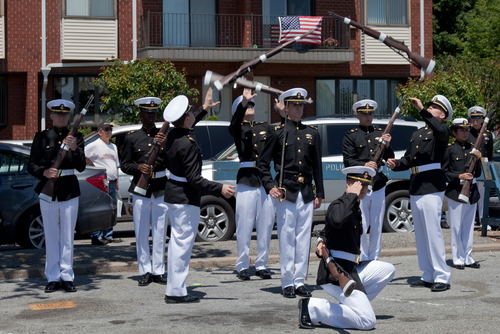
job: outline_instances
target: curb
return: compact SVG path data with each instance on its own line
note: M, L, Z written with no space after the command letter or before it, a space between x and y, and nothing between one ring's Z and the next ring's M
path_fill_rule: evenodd
M75 276L83 275L98 274L121 272L137 272L137 261L119 262L78 264L73 267ZM29 267L25 268L9 268L0 270L0 280L15 279L37 278L44 277L44 267ZM190 260L190 269L204 269L218 267L233 267L238 257L232 256L228 257L212 258L194 258ZM410 256L417 255L416 247L410 247L406 248L382 249L379 257ZM488 243L486 244L478 244L473 246L473 252L479 252L500 251L500 243ZM274 264L279 263L280 255L269 255L268 264ZM315 262L320 260L315 253L310 253L310 262ZM451 254L451 246L446 246L445 250L447 254ZM251 265L255 260L255 255L251 259Z

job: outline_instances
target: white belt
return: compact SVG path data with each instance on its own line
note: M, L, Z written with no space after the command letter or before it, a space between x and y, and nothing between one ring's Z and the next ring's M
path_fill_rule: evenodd
M331 257L338 258L353 262L357 264L359 264L359 259L360 255L358 254L354 254L342 251L334 250L330 250Z
M472 180L472 184L476 184L476 178L473 178ZM466 180L460 180L460 185L463 185L465 181Z
M239 167L242 168L256 168L256 161L247 161L243 162L240 162Z
M74 169L61 169L63 170L58 170L58 177L68 176L70 175L74 175L75 173L74 174Z
M440 163L430 163L432 164L428 164L420 166L411 167L411 174L416 174L431 170L434 170L441 169L441 167Z
M163 177L167 176L166 175L166 171L156 171L158 172L153 172L151 178L151 179L155 179Z
M187 182L187 179L184 177L180 177L175 175L171 173L169 178L172 180L174 180L180 182Z

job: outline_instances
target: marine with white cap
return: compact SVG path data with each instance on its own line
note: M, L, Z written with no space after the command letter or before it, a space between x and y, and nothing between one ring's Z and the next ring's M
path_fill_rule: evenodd
M465 118L458 118L453 120L453 124L451 127L452 132L456 139L454 143L449 144L444 156L442 168L445 174L447 185L445 193L447 197L451 236L451 244L453 263L456 269L463 269L466 267L479 268L480 266L471 256L473 244L473 226L475 218L476 208L476 203L480 198L480 196L475 178L481 176L481 164L476 163L474 173L468 173L469 166L473 153L480 161L481 155L481 151L474 150L474 146L468 141L470 126ZM461 192L464 180L471 180L469 203L464 203L458 200Z
M468 140L473 146L476 141L487 114L486 110L479 106L475 106L468 109L468 113L469 121L471 128L469 133ZM494 142L493 135L487 128L483 134L483 140L481 145L480 150L482 157L482 161L488 162L489 161L493 161L493 144ZM481 181L477 181L477 185L480 196L480 200L477 202L479 219L480 222L483 216L484 198L485 187L484 186L484 181L480 180Z
M384 153L382 157L385 161L390 158L394 158L394 153L390 145L391 138L390 134L386 134L382 137L383 129L372 125L374 114L378 106L377 102L369 99L364 99L353 104L352 109L359 121L359 126L345 133L342 145L344 167L359 166L366 166L378 171L376 175L373 179L372 192L367 194L362 201L360 205L363 219L363 233L361 237L361 250L360 261L378 260L381 250L382 228L385 211L385 191L388 178L382 171L383 164L382 159L378 162L372 161L377 152L378 144L383 145L380 141L380 136L385 143ZM370 241L368 246L368 239L367 232L369 227L370 229Z
M255 223L257 238L257 256L255 262L256 275L264 279L270 279L272 274L267 270L268 254L274 220L274 205L272 197L266 193L261 181L261 176L257 168L257 162L261 155L265 144L271 133L271 126L266 122L255 122L255 102L253 98L257 94L253 94L251 89L244 88L242 95L235 99L232 106L232 115L229 131L233 138L237 149L240 162L240 166L237 176L237 190L235 214L236 224L236 232L238 251L238 258L236 262L237 277L242 280L250 280L249 269L250 259L249 254L253 228Z
M45 289L45 293L50 293L62 288L68 292L76 292L77 290L74 284L73 257L74 233L78 211L78 207L80 192L79 183L75 173L75 169L80 172L84 171L86 167L83 136L78 132L73 136L69 135L68 122L71 117L71 112L75 107L73 102L63 99L58 99L47 102L47 107L51 110L50 117L53 123L53 128L36 133L32 144L28 167L28 172L40 180L35 190L39 195L49 178L57 178L54 189L54 199L50 202L40 200L40 208L44 225L46 255L45 266L45 274L49 282ZM62 143L68 146L69 150L62 163L59 170L51 167L54 160L57 156Z
M314 322L338 328L352 328L362 330L369 330L375 326L376 318L370 302L377 296L394 277L395 269L392 264L378 260L359 262L361 251L360 239L364 230L362 226L362 216L360 210L360 202L367 194L368 188L372 183L372 179L376 174L375 170L366 166L353 166L342 169L342 173L346 176L346 191L342 196L330 203L325 216L325 225L318 239L317 252L323 257L324 245L330 252L329 257L341 266L356 282L356 287L350 296L346 297L338 282L330 277L326 262L323 258L318 266L317 282L327 293L339 301L339 305L322 298L304 298L299 301L299 326L303 328L314 328Z
M450 133L448 127L444 122L452 118L453 110L449 101L444 95L436 95L428 104L427 110L418 98L410 98L412 105L419 110L426 125L413 133L409 146L403 157L398 160L391 159L387 160L387 166L395 171L401 171L411 169L411 173L409 189L419 266L424 273L419 281L411 283L410 287L427 287L434 291L444 291L450 289L450 270L446 262L446 256L443 235L440 223L443 197L446 186L444 172L440 167L447 147Z
M282 293L285 298L294 298L298 295L306 297L311 296L304 284L308 266L312 220L314 210L320 207L324 194L322 167L321 140L317 129L301 123L305 103L309 103L306 90L301 88L294 88L286 91L279 96L279 101L284 103L288 117L283 124L276 126L264 147L261 158L258 162L258 167L263 185L266 190L273 198L282 200L275 201L280 252L280 266L282 277L281 283ZM274 167L277 174L274 181L270 171L270 162L274 160ZM315 184L315 192L313 186L313 179Z
M134 175L129 190L132 194L134 227L136 238L136 248L140 280L139 278L138 286L146 286L153 282L160 284L166 284L165 274L165 252L167 221L167 207L164 201L165 184L167 183L165 157L165 145L166 137L155 125L158 109L162 99L155 97L144 97L134 101L135 105L139 107L140 111L139 115L143 125L139 130L129 132L125 137L121 161L121 170L127 174ZM160 143L161 147L154 165L150 166L146 163L148 159L148 153L154 141ZM142 173L150 175L146 194L140 194L134 191ZM150 224L153 244L152 257L150 253L149 237L150 231Z
M191 254L200 219L200 197L202 192L213 196L229 198L234 195L235 186L209 181L201 176L202 168L202 161L201 150L194 133L193 126L207 114L206 110L217 104L212 102L205 110L200 108L193 113L187 97L183 95L179 95L172 100L164 110L164 119L174 125L174 129L170 131L167 137L166 148L167 154L166 159L167 167L171 173L165 189L165 201L168 208L168 213L171 224L171 234L168 249L168 274L165 300L166 304L199 302L199 298L187 293L186 282ZM211 100L212 90L208 89L206 102Z

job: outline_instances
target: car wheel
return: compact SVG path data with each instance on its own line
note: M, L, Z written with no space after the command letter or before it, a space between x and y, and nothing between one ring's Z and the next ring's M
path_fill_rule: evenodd
M204 196L201 198L200 209L200 222L195 240L206 242L223 241L231 239L235 231L235 217L234 210L228 202L220 198L212 196Z
M386 207L383 226L384 232L395 232L406 233L413 232L414 229L411 211L409 191L405 190L400 190L390 193L386 198Z
M18 242L22 247L27 248L32 248L43 249L45 246L45 239L43 222L41 213L39 207L35 207L24 219L22 219L18 222L22 224L18 232Z

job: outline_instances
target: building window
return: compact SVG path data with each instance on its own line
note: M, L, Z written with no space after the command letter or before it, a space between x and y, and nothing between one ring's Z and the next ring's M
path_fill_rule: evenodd
M316 116L323 116L337 114L353 114L352 110L352 106L355 101L366 99L372 99L378 103L378 107L375 114L382 115L391 115L399 103L396 94L396 87L405 80L401 79L322 79L316 81Z
M63 17L69 17L104 18L116 18L116 0L63 0Z
M7 117L8 113L7 106L7 77L3 76L0 76L0 129L7 127Z
M100 111L99 94L101 87L95 86L93 81L98 76L76 76L54 76L54 99L64 99L74 102L76 107L73 112L76 116L84 108L90 95L94 95L94 100L88 109L81 124L85 126L94 126L107 119L109 115Z
M365 18L365 22L369 25L409 25L408 14L408 0L364 0Z

